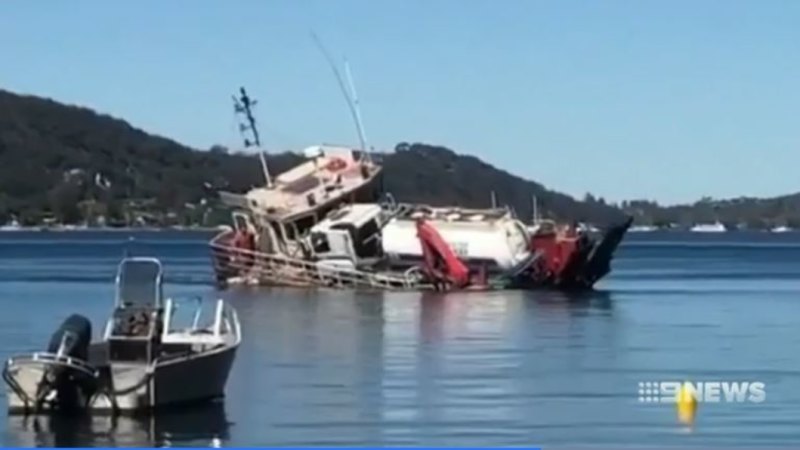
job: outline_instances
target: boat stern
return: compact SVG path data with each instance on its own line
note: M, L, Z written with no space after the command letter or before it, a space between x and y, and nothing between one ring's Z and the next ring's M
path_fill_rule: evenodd
M34 354L14 357L7 360L3 368L3 376L6 386L8 409L11 414L58 409L79 409L85 407L96 386L96 372L90 367L75 359L47 353L32 353Z
M45 376L45 366L31 361L19 362L14 358L10 358L6 363L3 372L3 376L6 383L6 395L8 402L9 413L21 413L34 408L34 405L39 383Z

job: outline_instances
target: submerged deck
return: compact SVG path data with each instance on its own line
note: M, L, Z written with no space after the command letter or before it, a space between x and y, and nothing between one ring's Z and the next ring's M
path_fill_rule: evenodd
M224 283L254 285L333 288L338 289L359 289L407 291L441 290L435 284L427 280L422 271L417 265L388 269L375 258L362 261L356 269L337 267L333 261L312 261L275 254L269 254L235 247L229 244L229 232L223 232L216 236L210 244L214 269L217 275L232 271L237 274L224 278ZM492 276L487 279L485 284L470 285L459 289L463 291L512 289L502 276ZM539 257L539 253L532 256Z

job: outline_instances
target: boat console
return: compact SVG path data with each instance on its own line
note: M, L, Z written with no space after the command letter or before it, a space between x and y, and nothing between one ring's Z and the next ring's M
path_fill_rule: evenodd
M127 258L120 263L116 282L117 290L114 310L106 328L105 336L108 346L108 358L110 362L126 362L149 363L157 356L158 339L162 328L163 309L162 304L162 267L160 262L153 258Z

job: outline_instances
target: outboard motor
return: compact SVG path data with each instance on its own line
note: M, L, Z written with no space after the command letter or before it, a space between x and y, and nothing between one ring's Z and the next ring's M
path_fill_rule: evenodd
M75 358L86 365L92 334L91 322L84 316L73 314L65 320L52 336L47 349L48 353L63 357ZM78 394L83 393L88 386L83 385L85 380L78 378L68 365L54 364L47 367L37 389L36 398L36 404L39 405L55 391L57 403L61 408L68 409L83 401Z
M89 346L91 341L92 331L91 322L85 317L77 314L73 314L67 318L52 336L49 344L47 350L50 353L77 358L83 361L88 359Z

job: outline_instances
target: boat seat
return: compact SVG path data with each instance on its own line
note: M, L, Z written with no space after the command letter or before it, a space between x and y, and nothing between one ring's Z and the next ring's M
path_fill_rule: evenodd
M113 321L112 336L139 337L145 337L149 335L150 328L153 324L154 312L157 319L161 311L146 307L129 306L116 309L113 314ZM155 320L156 325L161 321ZM155 330L157 335L159 330Z

